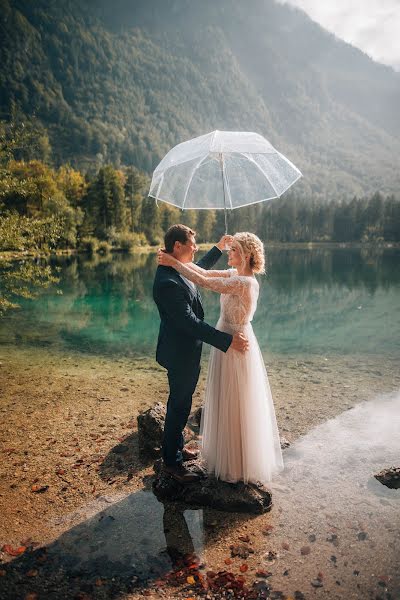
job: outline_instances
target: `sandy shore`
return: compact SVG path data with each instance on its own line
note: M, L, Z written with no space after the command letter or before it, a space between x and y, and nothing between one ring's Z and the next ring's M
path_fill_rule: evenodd
M37 348L30 350L4 346L0 349L1 423L0 511L1 515L0 552L0 598L27 598L136 598L144 594L152 597L195 598L197 593L187 581L174 587L164 582L157 587L135 592L110 591L111 583L97 574L95 581L82 587L79 578L68 582L70 597L60 583L58 590L47 591L40 565L25 570L21 566L14 578L13 567L23 556L49 546L71 529L112 504L130 497L140 497L141 489L150 490L152 462L145 464L138 458L136 415L157 401L166 399L167 389L165 372L151 359L126 360L84 355L68 355ZM315 557L317 545L312 536L312 523L308 523L305 542L298 531L290 541L287 526L278 524L285 506L283 500L268 514L255 518L204 511L202 524L205 568L213 571L228 570L243 576L250 586L259 570L275 571L269 580L282 594L274 597L301 598L295 591L301 592L305 598L396 598L391 590L392 578L386 573L378 573L384 583L362 580L362 568L354 568L351 548L340 547L341 561L352 565L341 568L345 573L359 570L360 575L343 577L332 558L330 566L336 569L336 579L327 578L308 555L309 550L299 551L303 546L311 547ZM311 359L265 356L281 435L293 442L323 422L333 418L362 401L400 388L399 364L394 360L375 357L315 357ZM245 560L230 557L230 545L238 543L238 536L245 536L254 552ZM261 558L271 546L277 553L286 555L285 559L270 559L266 567ZM205 363L194 401L194 408L201 404L205 377ZM121 441L130 448L128 452L119 452ZM321 586L310 585L310 581L317 580L320 573ZM10 547L13 552L22 547L18 557L10 556ZM290 554L297 543L296 559ZM178 543L185 543L178 531ZM170 520L180 519L179 511ZM359 547L359 562L364 559ZM331 498L326 503L328 514Z

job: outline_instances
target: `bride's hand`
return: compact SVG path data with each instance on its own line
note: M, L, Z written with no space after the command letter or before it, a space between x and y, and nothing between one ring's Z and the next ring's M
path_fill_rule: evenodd
M224 234L216 245L221 251L228 249L231 245L234 239L234 237L230 235L226 234L225 236Z
M176 264L177 260L172 256L170 254L166 253L166 251L160 248L159 250L158 248L157 254L158 264L162 266L167 266L172 267Z

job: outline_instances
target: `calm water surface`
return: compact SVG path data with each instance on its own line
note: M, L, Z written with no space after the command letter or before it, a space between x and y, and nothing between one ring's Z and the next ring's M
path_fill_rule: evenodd
M260 298L253 324L263 353L285 355L374 354L400 358L400 251L393 249L378 251L353 249L279 250L268 251L268 275L260 278ZM46 346L62 351L128 356L154 356L159 323L158 313L152 299L152 285L156 263L154 253L128 256L116 255L109 258L83 256L51 259L60 269L60 284L42 293L35 301L23 301L20 310L11 312L1 321L0 344L14 344L25 347ZM217 322L219 310L219 295L203 290L206 319L211 325ZM226 267L226 257L221 257L217 269Z

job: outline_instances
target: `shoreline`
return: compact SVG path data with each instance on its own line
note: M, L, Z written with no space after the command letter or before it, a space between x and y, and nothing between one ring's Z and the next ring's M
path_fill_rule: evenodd
M0 545L18 546L29 537L41 547L51 545L80 523L86 523L87 514L95 514L123 498L139 498L143 490L148 490L153 475L152 460L144 461L138 456L136 415L160 400L166 402L167 384L165 372L150 358L116 358L99 355L85 355L42 348L22 348L2 345L0 350L2 437L0 447L4 460L0 468L0 508L3 518ZM400 388L400 378L394 359L370 357L310 356L305 357L265 356L280 433L293 443L320 425L372 397ZM250 582L262 565L260 553L269 539L282 552L282 544L288 544L285 529L280 533L277 521L284 518L278 503L271 512L254 518L210 511L204 513L207 544L204 549L207 564L214 570L234 569L226 564L230 544L238 543L238 535L250 536L255 553L248 558L249 569L244 577ZM181 588L168 592L168 587L163 592L146 590L150 597L182 598L197 597L194 593L182 592ZM202 404L207 365L203 362L200 382L194 396L193 410ZM307 580L314 578L305 565L300 565L296 589L305 590ZM275 529L271 538L266 538L259 531L272 522ZM277 560L275 578L283 588L288 579L279 575L281 561ZM10 567L15 559L2 552L3 568ZM351 559L351 549L342 548L340 552ZM125 597L141 598L143 592L139 592ZM118 452L121 444L129 449L126 453ZM329 593L329 585L325 582L325 592ZM339 591L333 582L332 592ZM341 598L333 593L329 598ZM357 598L349 593L346 597Z
M306 250L321 249L366 249L370 250L395 249L400 249L400 243L396 242L369 243L353 242L320 242L265 242L264 244L266 249L302 249ZM90 253L75 249L61 249L46 253L38 251L0 251L0 261L19 260L25 258L50 258L54 256L90 255ZM158 246L148 246L136 246L129 252L115 248L106 253L94 253L103 255L122 254L128 254L151 253L157 250ZM208 250L216 244L210 243L198 243L198 249L204 251Z

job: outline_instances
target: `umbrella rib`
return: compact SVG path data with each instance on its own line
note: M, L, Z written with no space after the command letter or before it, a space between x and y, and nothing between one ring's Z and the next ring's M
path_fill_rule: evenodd
M265 172L261 167L261 166L257 164L255 160L251 157L251 155L245 153L239 152L239 154L243 156L247 159L249 160L257 167L267 180L276 194L276 197L280 197L275 187L271 181L270 180L268 176Z
M200 161L195 165L190 175L188 183L186 187L186 188L182 205L181 209L184 210L184 208L186 201L189 188L192 181L193 176L194 172L198 169L201 164L209 155L205 155L207 156L202 157Z

